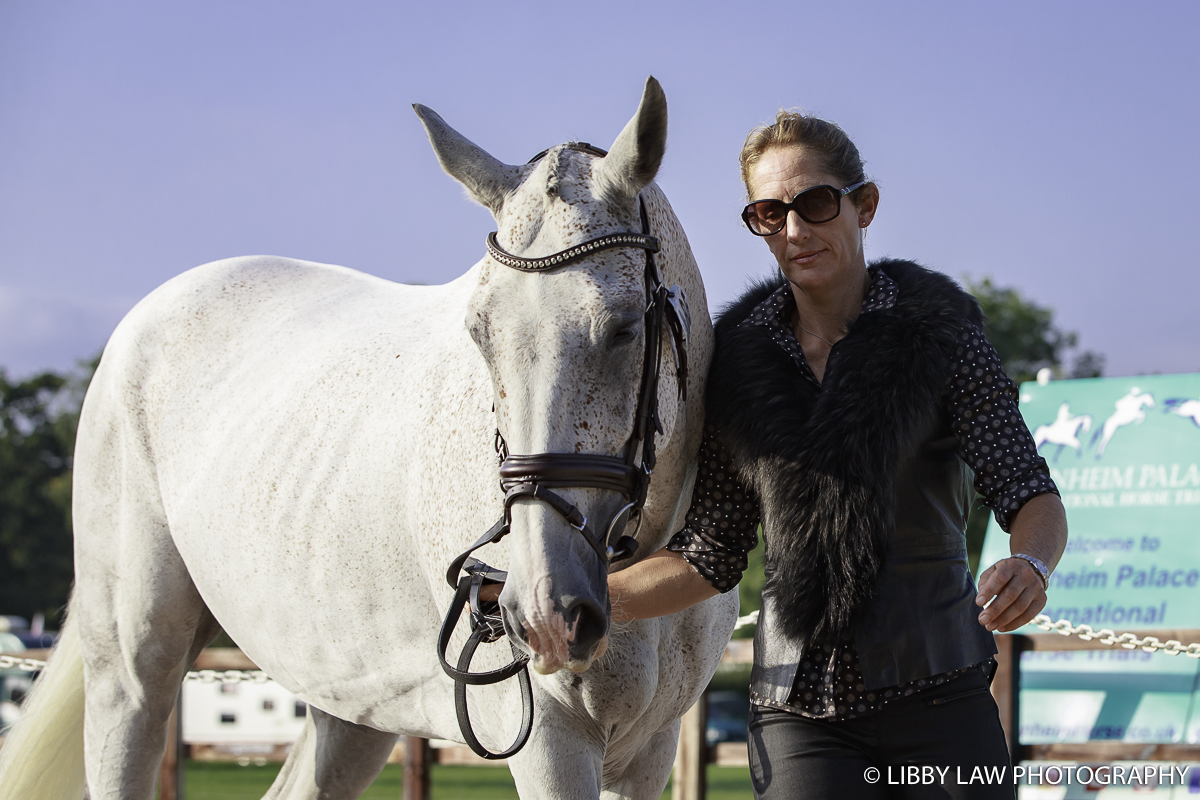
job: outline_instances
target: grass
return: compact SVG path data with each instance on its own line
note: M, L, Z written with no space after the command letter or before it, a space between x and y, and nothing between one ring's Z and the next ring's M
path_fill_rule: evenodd
M188 761L186 765L185 800L258 800L266 792L280 770L280 764L243 767L233 763L221 763ZM515 800L517 796L509 770L499 767L444 766L434 764L431 779L431 800ZM708 766L708 800L749 800L752 796L748 768ZM389 764L364 794L362 798L398 800L401 796L402 766ZM672 792L669 785L662 798L669 800Z

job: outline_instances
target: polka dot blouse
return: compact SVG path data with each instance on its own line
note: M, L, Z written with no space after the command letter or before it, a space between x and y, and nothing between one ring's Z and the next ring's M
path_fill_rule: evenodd
M978 327L967 322L960 332L954 370L942 398L958 443L957 453L974 471L974 486L1006 532L1019 509L1034 495L1058 491L1017 408L1017 386L1003 373L999 358ZM715 588L725 593L737 585L747 565L747 555L756 545L760 514L757 498L731 473L730 458L711 429L706 429L691 506L684 527L668 542ZM847 719L872 713L889 701L944 683L983 665L976 665L878 690L866 691L853 642L813 642L800 665L788 704L778 704L756 696L751 700L809 717L831 720ZM796 304L787 284L760 303L742 324L768 327L773 342L791 356L804 377L820 388L789 323ZM861 313L894 307L900 287L879 269L873 269Z

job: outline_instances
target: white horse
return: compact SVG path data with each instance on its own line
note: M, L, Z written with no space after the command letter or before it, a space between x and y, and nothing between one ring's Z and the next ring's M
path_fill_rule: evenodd
M1063 402L1059 409L1055 420L1052 424L1038 426L1034 431L1035 448L1040 449L1042 445L1047 443L1059 445L1054 457L1055 463L1065 447L1072 447L1076 452L1077 456L1081 453L1083 445L1078 438L1079 431L1086 433L1090 430L1092 419L1091 415L1071 415L1068 402Z
M170 281L141 302L114 331L83 406L75 466L76 586L62 640L0 762L0 798L79 798L85 781L91 800L151 798L179 680L221 625L254 662L311 706L306 727L267 798L356 798L380 771L399 733L460 740L450 682L435 657L436 630L453 594L443 579L448 562L488 528L502 512L493 435L499 427L513 453L620 453L631 434L643 358L644 253L628 248L603 250L545 275L519 272L487 256L454 282L438 287L403 286L339 267L265 256L210 263ZM524 798L658 798L670 774L681 715L698 697L717 666L736 617L736 597L724 594L677 615L610 627L604 566L585 539L546 504L521 498L512 507L512 533L478 556L510 572L501 598L515 645L532 655L535 725L527 746L508 763ZM451 129L433 111L415 106L441 163L498 220L498 245L516 255L538 258L601 235L641 230L638 201L644 200L664 282L683 286L694 310L686 402L675 379L670 340L657 343L664 367L657 397L662 433L637 556L654 553L681 522L701 432L703 387L712 337L701 280L683 231L654 180L666 145L666 103L659 84L650 78L637 112L604 159L564 144L524 167L503 165ZM473 718L485 746L507 746L520 714L513 686L472 689ZM593 520L608 520L625 501L616 491L563 488L557 491ZM500 652L481 653L479 669L504 662Z
M1115 404L1116 411L1106 420L1101 430L1096 433L1092 440L1100 439L1095 456L1097 460L1102 457L1107 445L1111 440L1119 428L1131 424L1140 424L1146 420L1145 408L1155 408L1155 403L1152 393L1142 393L1138 387L1132 387L1128 393L1117 400Z

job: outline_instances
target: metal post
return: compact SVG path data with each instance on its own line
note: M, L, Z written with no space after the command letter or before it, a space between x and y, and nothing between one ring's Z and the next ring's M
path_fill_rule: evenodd
M706 738L707 704L707 690L682 717L674 774L672 800L703 800L706 796L706 771L708 750Z
M432 763L432 751L428 740L420 737L405 736L405 748L403 790L402 796L403 800L429 800L430 794L430 767Z

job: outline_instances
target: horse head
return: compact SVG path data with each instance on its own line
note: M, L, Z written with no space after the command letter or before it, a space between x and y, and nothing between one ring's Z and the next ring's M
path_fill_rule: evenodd
M589 454L621 459L640 448L633 434L646 348L648 261L640 245L599 248L561 266L522 269L523 259L541 259L609 235L643 232L641 204L658 190L650 187L664 155L667 124L666 100L657 81L649 79L638 110L607 153L576 143L556 146L525 166L504 165L456 132L429 108L415 106L443 168L494 215L499 229L489 244L465 322L490 371L498 430L509 453L524 456L536 454ZM509 494L510 534L509 575L500 599L509 638L529 655L536 672L583 671L606 649L609 624L608 563L602 549L580 532L579 515L602 537L631 499L619 490L560 481L547 483L555 495L580 513L574 518L540 496ZM670 440L679 408L668 332L662 360L659 413L660 441Z

